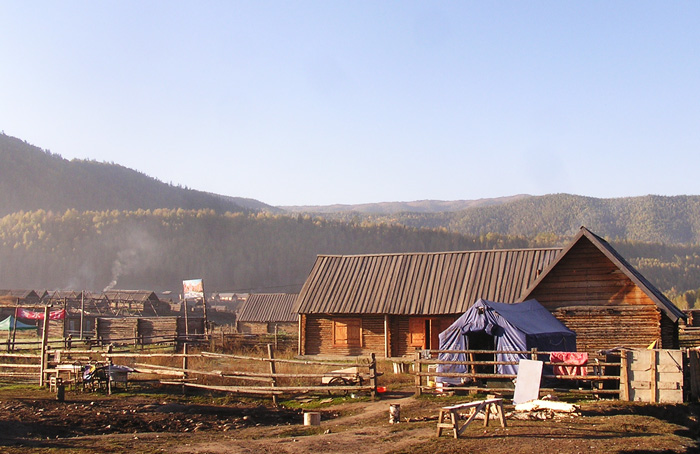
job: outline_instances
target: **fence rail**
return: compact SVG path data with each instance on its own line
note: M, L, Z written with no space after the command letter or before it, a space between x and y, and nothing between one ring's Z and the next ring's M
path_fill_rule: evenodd
M208 389L213 391L270 396L276 404L278 396L294 394L368 392L374 397L377 392L377 362L375 356L356 358L346 361L301 360L297 359L275 358L274 348L269 343L266 356L251 356L206 352L193 352L186 343L180 351L171 346L171 351L157 352L115 351L110 348L84 349L47 349L45 355L0 353L0 378L37 381L42 385L47 385L52 377L61 378L63 384L76 386L82 382L84 388L83 371L90 366L127 366L134 370L130 382L158 383L162 385L176 385L185 388ZM105 388L111 390L110 374Z
M413 363L416 394L437 391L436 377L458 378L469 384L459 388L472 391L497 390L513 392L512 382L518 375L496 372L497 366L516 365L523 356L534 360L548 358L543 362L545 366L561 366L561 363L554 363L548 360L550 352L533 349L526 351L460 350L425 350L416 352ZM620 352L610 352L603 356L590 359L586 365L581 367L585 368L586 374L564 374L544 373L541 378L560 381L558 390L563 388L575 393L598 394L619 394L620 366ZM467 372L437 372L437 370L425 370L425 366L467 366ZM468 358L473 358L476 354L483 357L478 360L469 360L451 361L438 359L439 355L444 353L451 354L463 354ZM501 354L518 356L518 360L501 361L494 359ZM493 355L494 360L484 360L483 355ZM588 390L581 387L582 381L591 386ZM493 372L483 370L488 367L492 367ZM489 380L488 387L482 384Z

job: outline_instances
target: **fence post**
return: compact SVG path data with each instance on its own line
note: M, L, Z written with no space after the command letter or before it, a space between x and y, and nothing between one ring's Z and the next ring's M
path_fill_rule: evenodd
M270 365L271 379L272 377L271 383L271 387L276 387L276 376L275 378L276 371L273 348L271 344L267 344L268 354L270 361ZM277 395L273 393L272 394L273 405L277 405L278 403Z
M183 363L182 361L183 376L182 393L186 395L186 382L187 378L188 360L187 353L188 355L188 344L185 342L183 345Z
M651 387L650 391L651 397L650 403L658 403L658 379L657 375L658 357L658 350L653 349L649 352L651 353L650 364L650 379Z
M370 382L371 390L371 394L372 398L375 398L377 394L377 381L376 362L376 358L375 353L371 353L371 362L369 366Z
M47 344L48 340L49 322L49 305L46 305L44 309L44 314L42 335L41 348L41 356L40 373L39 386L43 387L44 385L45 377L44 376L48 361Z
M533 360L537 360L538 357L537 352L537 348L532 348L531 351L531 359Z
M422 378L419 373L422 372L422 369L420 361L421 359L421 352L417 351L415 354L414 370L415 376L416 396L422 396Z
M620 350L620 388L619 399L622 401L630 401L630 386L628 372L628 365L627 350Z
M106 358L108 359L107 364L107 381L108 395L112 395L112 385L111 374L113 362L111 355Z

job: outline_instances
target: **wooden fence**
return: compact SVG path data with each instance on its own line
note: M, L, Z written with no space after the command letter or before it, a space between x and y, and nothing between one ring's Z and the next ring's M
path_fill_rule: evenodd
M281 333L252 334L236 333L227 333L222 330L210 334L210 350L227 352L230 351L250 351L265 350L268 343L274 346L275 351L296 351L298 348L298 336Z
M37 382L41 385L49 384L51 377L60 378L62 383L79 387L82 381L82 373L86 366L128 366L134 370L129 382L133 384L144 383L179 387L183 389L192 388L247 395L268 396L276 403L279 396L301 394L327 394L368 392L374 397L377 392L377 362L375 356L353 358L347 361L304 360L275 358L273 345L267 345L267 355L262 357L236 355L208 352L190 353L186 343L181 351L174 349L150 353L130 351L116 351L111 348L47 350L43 362L42 355L2 354L13 359L0 365L0 376L17 383L22 376L22 382Z
M35 354L5 353L0 353L0 381L16 383L33 383L38 382L38 378L41 368L41 354Z
M461 389L477 392L500 391L512 392L514 388L513 381L517 376L513 374L500 374L495 372L498 365L516 365L519 361L500 361L496 360L496 354L517 355L524 356L534 360L549 358L549 353L533 349L529 351L458 350L425 350L416 352L413 363L416 392L419 396L424 392L435 392L438 388L435 383L436 376L461 379L473 384L459 387ZM544 374L543 379L559 380L560 387L550 389L554 391L565 391L576 393L619 395L620 367L620 352L611 352L605 355L590 358L586 367L586 375L560 375ZM431 365L466 366L468 371L463 373L442 372L438 374L436 370L429 370ZM440 353L457 354L464 354L468 361L445 361L437 359ZM543 361L546 366L552 366L551 361ZM491 356L493 360L485 360L483 356ZM588 388L581 386L584 382L589 385ZM485 367L493 371L485 372ZM567 387L567 383L572 386Z

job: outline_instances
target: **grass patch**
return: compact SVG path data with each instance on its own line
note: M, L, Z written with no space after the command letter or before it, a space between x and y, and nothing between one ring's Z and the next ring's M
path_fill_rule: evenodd
M310 399L293 399L282 401L280 404L286 408L293 409L311 410L320 409L342 404L351 403L368 402L372 400L369 396L360 396L353 398L349 396L330 396L326 398Z

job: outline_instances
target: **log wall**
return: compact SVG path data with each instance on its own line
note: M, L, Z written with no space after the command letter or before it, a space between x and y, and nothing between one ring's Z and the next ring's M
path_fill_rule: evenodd
M97 318L95 337L106 343L133 343L135 338L139 338L138 342L146 344L162 342L164 338L174 339L176 336L185 336L185 318L173 317L111 317L109 318ZM189 318L189 334L204 334L204 318Z
M162 338L174 338L177 334L177 317L153 317L149 318L138 318L138 329L139 335L143 344L148 344L162 342Z
M447 315L446 316L424 317L393 316L391 320L391 355L397 357L413 355L416 351L421 350L423 347L412 345L411 338L411 319L420 318L430 320L430 328L432 332L427 333L428 342L424 348L437 349L439 348L438 334L448 327L455 321L458 316L454 315Z
M303 355L359 356L374 353L380 356L384 356L384 315L367 315L362 317L361 346L334 346L333 341L333 319L341 320L343 317L332 317L328 315L319 315L305 314ZM357 318L355 317L344 317L348 318Z
M297 335L298 329L298 323L286 323L278 322L280 323L270 322L245 322L239 321L237 324L237 329L239 333L252 334L275 334L275 326L279 334Z
M138 318L134 317L126 317L122 318L98 318L96 326L96 337L106 343L114 343L112 342L125 343L124 339L130 339L136 337L138 334Z
M660 312L656 307L644 306L621 306L617 307L603 306L573 306L560 308L554 310L553 315L560 320L570 329L577 334L577 350L593 354L600 350L605 350L620 347L645 348L661 337L660 324L661 316Z

